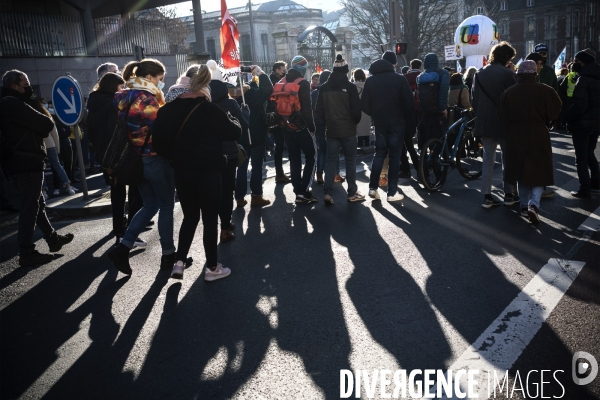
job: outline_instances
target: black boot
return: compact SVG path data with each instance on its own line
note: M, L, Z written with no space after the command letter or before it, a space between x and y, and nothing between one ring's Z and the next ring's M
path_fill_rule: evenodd
M176 253L171 253L173 254L166 255L162 255L161 260L160 268L163 269L171 269L175 263L176 259Z
M129 262L129 253L130 249L122 244L118 244L120 245L112 247L107 252L108 256L113 262L118 270L123 273L127 275L131 275L132 271Z
M49 237L51 238L47 239L47 243L49 247L50 252L56 252L60 250L64 245L69 243L73 240L74 236L71 232L65 235L60 235L56 233L54 234L56 235Z

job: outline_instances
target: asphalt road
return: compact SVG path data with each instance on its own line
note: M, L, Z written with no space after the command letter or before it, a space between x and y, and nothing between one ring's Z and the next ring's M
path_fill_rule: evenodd
M546 386L544 395L570 399L600 399L600 377L587 386L575 385L571 379L572 355L583 350L600 359L600 234L577 230L600 205L600 197L579 201L568 194L578 187L570 137L554 133L556 197L542 201L539 227L519 217L518 206L481 209L480 181L466 181L454 170L440 193L428 193L414 179L400 181L407 198L399 204L368 200L362 203L348 203L342 185L336 183L333 206L324 205L321 185L313 188L319 203L295 205L291 185L276 185L271 177L264 182L264 193L273 203L265 208L235 208L233 218L238 226L235 241L219 245L219 261L233 270L230 278L210 283L203 281L202 231L198 229L191 252L194 262L181 281L169 279L169 272L158 270L161 250L156 228L140 235L148 242L148 249L131 252L132 277L119 274L104 254L113 243L110 218L55 222L61 232L73 232L76 238L53 263L29 269L18 268L15 225L4 226L0 232L0 394L1 398L96 399L314 399L340 397L340 370L417 370L450 368L510 306L553 258L586 263L547 316L541 308L542 327L523 326L533 336L529 342L516 334L505 343L524 343L510 367L511 388L518 370L523 377L530 370L564 370ZM368 170L359 173L359 191L368 192ZM177 234L183 215L178 203L175 212ZM501 172L497 163L494 186L501 186ZM518 392L505 398L535 398ZM499 368L501 363L490 357L486 361ZM371 155L358 160L369 166ZM361 397L369 397L363 385ZM48 250L40 239L40 250ZM374 397L382 397L378 387Z

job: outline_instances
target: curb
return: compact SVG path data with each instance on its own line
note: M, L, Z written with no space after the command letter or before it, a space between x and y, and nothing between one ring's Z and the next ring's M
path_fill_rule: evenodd
M61 217L75 218L82 217L95 216L103 214L110 213L112 209L110 199L104 195L111 192L103 189L101 190L93 190L88 193L90 198L87 200L83 200L83 194L80 192L74 195L49 199L46 203L46 211L54 213ZM98 197L94 197L94 195L101 195Z

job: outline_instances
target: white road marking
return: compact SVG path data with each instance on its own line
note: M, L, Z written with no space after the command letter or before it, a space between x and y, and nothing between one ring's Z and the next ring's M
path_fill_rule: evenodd
M579 226L578 230L583 231L590 231L599 232L600 230L600 207L593 212L595 213L590 214L588 218Z
M474 392L479 394L479 398L487 398L487 375L496 373L501 378L512 366L530 342L566 292L585 264L586 263L552 258L548 262L486 330L449 368L453 373L459 370L479 370L479 384ZM461 375L466 379L460 379L460 385L464 390L467 386L466 375ZM437 386L433 386L429 393L435 393ZM448 398L443 395L442 399Z

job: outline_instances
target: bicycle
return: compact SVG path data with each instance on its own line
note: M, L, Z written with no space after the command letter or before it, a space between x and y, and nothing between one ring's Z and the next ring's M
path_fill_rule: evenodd
M429 139L423 147L419 161L419 171L422 182L427 190L434 192L440 190L444 183L448 174L448 169L457 169L465 179L472 180L479 178L482 174L483 150L480 140L474 138L473 131L476 118L472 109L462 109L456 107L452 107L456 116L459 111L461 117L448 128L441 139ZM458 125L460 127L453 145L450 149L448 137Z

